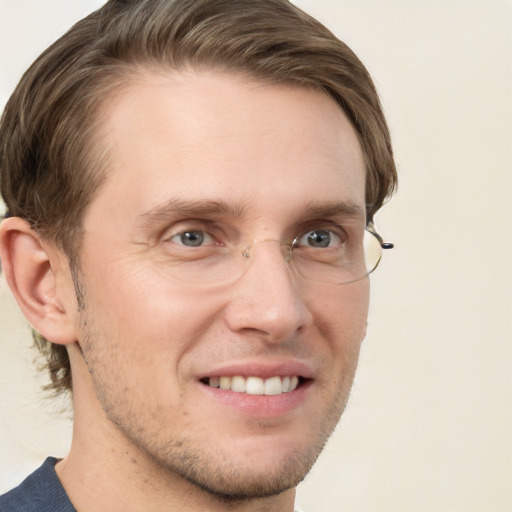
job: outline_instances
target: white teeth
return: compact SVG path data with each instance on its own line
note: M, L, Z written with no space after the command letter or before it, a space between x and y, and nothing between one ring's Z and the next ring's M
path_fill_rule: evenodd
M264 385L264 394L267 395L277 395L282 393L283 392L281 379L280 377L271 377L273 378L266 379Z
M238 376L231 377L225 376L221 377L213 377L209 378L208 383L210 387L219 388L223 390L230 390L239 393L245 393L253 395L265 395L270 396L277 395L295 390L300 382L297 376L289 376L281 377L277 376L266 379L253 376L246 377Z
M256 395L263 395L264 393L264 383L263 379L256 377L248 377L246 383L246 392L247 394Z
M246 382L244 378L240 376L236 376L232 378L231 386L231 390L237 392L245 392L246 390Z
M231 388L231 377L220 377L220 381L219 385L220 389L226 390L230 390Z

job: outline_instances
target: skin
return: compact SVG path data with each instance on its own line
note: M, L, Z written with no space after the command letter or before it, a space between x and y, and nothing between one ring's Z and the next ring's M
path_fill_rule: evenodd
M176 268L169 263L169 236L177 222L200 218L221 226L226 238L241 246L253 240L289 241L314 220L346 224L354 233L364 230L364 216L340 212L311 217L307 206L342 203L364 211L365 164L357 136L341 109L324 93L290 85L268 85L227 74L190 72L170 75L145 73L105 106L103 133L110 160L107 179L87 209L77 280L85 301L78 308L68 261L48 242L41 242L25 228L5 246L34 245L47 260L44 297L52 297L56 319L52 324L42 311L31 322L54 341L67 344L73 371L75 420L71 454L57 465L58 474L77 510L186 510L293 511L295 487L310 469L346 405L366 327L369 295L368 278L344 286L304 280L291 271L276 243L256 243L241 278L219 285L190 285L176 278ZM284 373L300 366L308 376L308 386L291 406L284 403L281 395L244 411L241 394L230 401L219 400L199 379L234 366L245 370ZM231 209L192 215L158 208L177 200L203 205L213 201L226 201Z

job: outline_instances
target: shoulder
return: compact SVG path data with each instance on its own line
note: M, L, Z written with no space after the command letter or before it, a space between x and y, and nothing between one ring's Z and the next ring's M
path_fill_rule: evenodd
M57 459L50 457L45 460L42 466L29 476L18 486L0 497L0 512L76 512L59 480L55 471L55 466Z

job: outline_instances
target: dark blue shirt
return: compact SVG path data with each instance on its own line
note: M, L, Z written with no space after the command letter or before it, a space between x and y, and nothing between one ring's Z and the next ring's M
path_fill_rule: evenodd
M58 461L57 459L50 457L45 460L42 466L29 476L18 486L0 497L0 512L76 512L56 474L55 465Z

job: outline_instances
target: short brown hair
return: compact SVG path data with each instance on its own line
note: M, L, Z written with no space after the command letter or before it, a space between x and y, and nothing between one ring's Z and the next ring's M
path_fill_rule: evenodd
M322 25L286 0L110 0L103 7L77 23L38 58L25 74L8 102L0 124L0 156L1 190L9 215L26 218L36 231L57 243L68 256L72 269L78 257L84 211L106 175L101 141L95 140L96 128L101 121L101 105L139 69L208 69L236 72L265 81L294 83L323 90L336 100L350 120L360 139L367 166L366 189L367 217L369 221L394 189L397 181L389 133L379 100L369 73L353 52ZM49 342L36 333L36 342L48 361L53 387L57 391L71 389L71 371L65 347Z

